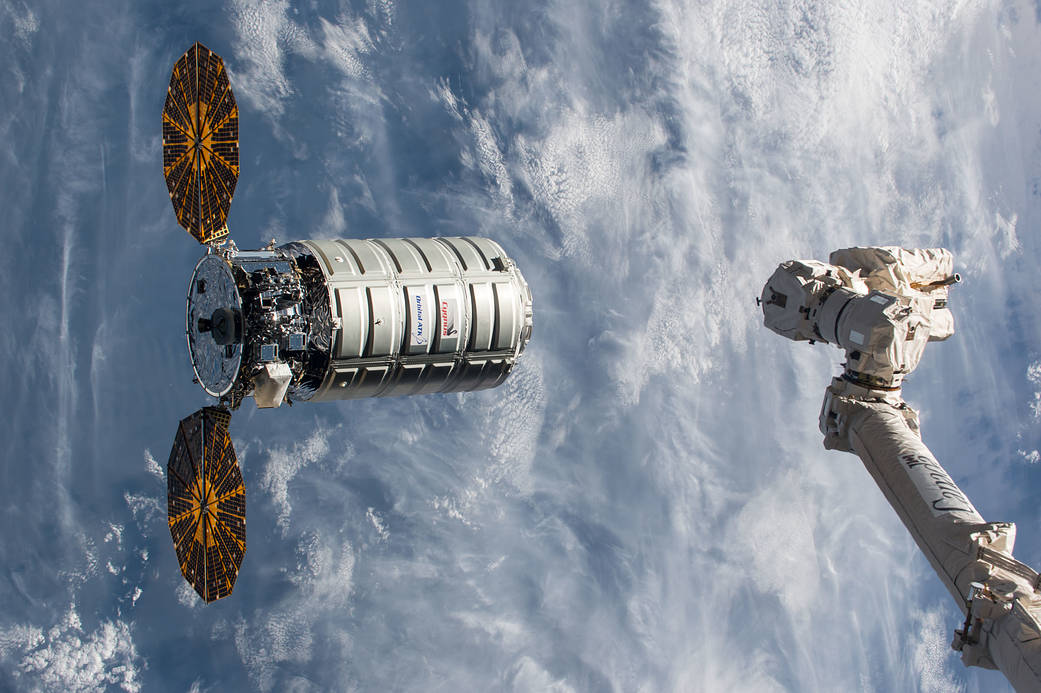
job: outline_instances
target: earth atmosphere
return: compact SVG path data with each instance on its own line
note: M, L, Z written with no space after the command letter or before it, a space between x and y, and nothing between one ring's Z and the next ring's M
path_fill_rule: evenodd
M828 2L824 0L437 2L83 2L0 0L0 202L4 251L0 256L0 385L8 401L1 423L4 532L0 536L0 689L167 691L1010 691L999 673L965 668L948 644L962 617L856 457L823 450L816 420L825 388L841 362L838 349L787 342L764 328L754 299L777 263L855 245L947 246L964 281L951 292L957 332L948 342L930 345L903 394L921 413L924 439L987 520L1018 523L1017 558L1041 568L1041 326L1037 308L1041 207L1041 4L1024 0ZM357 401L259 411L247 401L230 427L246 481L249 547L232 597L205 606L180 576L166 521L165 464L178 420L210 401L193 380L184 342L185 286L201 249L176 223L162 176L160 115L172 64L197 40L223 56L240 107L242 171L228 223L241 248L305 238L482 235L499 241L523 271L535 295L535 336L505 385L478 393Z

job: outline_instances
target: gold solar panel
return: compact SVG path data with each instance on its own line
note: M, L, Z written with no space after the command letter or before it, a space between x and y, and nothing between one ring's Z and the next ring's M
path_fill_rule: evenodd
M228 432L231 412L217 407L205 407L180 422L167 468L168 490L168 521L181 571L185 578L207 603L231 594L246 548L244 483Z
M178 60L173 69L163 112L163 155L164 173L171 199L179 224L201 243L220 241L228 235L226 221L239 173L238 128L238 110L222 59L200 43L196 43Z

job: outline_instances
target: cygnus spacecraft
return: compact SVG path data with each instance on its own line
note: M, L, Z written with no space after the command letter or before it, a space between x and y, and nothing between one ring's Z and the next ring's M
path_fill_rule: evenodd
M168 520L181 572L207 603L231 593L246 549L245 488L228 431L232 411L250 396L261 409L302 402L478 390L497 386L506 379L532 335L532 294L516 264L495 241L479 237L304 240L240 251L229 237L226 221L239 174L238 110L222 59L197 42L175 63L162 115L164 173L177 220L206 250L189 280L186 311L187 347L198 384L217 401L181 421L168 464Z

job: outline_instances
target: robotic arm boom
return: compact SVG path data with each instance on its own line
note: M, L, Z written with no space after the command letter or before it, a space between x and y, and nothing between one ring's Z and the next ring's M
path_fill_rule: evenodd
M952 648L961 651L964 664L1000 669L1018 692L1041 690L1041 576L1012 556L1016 527L1010 523L987 523L921 440L918 416L899 396L903 378L917 366L927 342L947 339L953 332L953 319L947 307L948 287L961 279L952 272L953 258L946 249L911 250L886 247L849 249L833 252L827 264L815 261L789 261L781 264L764 287L760 300L766 327L794 341L822 341L840 346L846 353L845 372L827 388L819 422L826 448L852 452L859 457L965 615L964 626L955 632Z

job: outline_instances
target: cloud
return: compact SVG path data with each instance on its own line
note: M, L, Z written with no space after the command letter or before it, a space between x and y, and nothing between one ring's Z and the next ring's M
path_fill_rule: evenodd
M644 209L645 182L648 175L649 155L665 143L665 134L659 122L638 106L616 114L591 112L589 103L577 102L563 106L557 113L547 114L545 131L538 136L519 134L511 145L522 163L517 173L537 204L544 206L562 233L560 251L564 257L576 257L586 265L624 260L625 254L605 253L605 245L613 251L622 239L630 239L634 230L625 220L637 223L635 214ZM471 126L487 151L480 160L502 189L496 158L484 132L483 121L475 120ZM652 219L641 218L639 224L653 223ZM608 223L608 219L624 223Z
M280 117L284 110L284 102L293 92L290 80L285 73L285 57L287 52L313 57L317 49L306 28L292 21L287 14L290 5L284 0L235 0L231 10L233 22L238 39L236 55L245 68L233 74L234 90L251 101L255 108L272 117Z
M746 577L760 592L777 595L785 608L794 615L811 609L819 591L819 571L817 551L814 540L816 513L813 496L800 481L801 473L793 471L764 486L754 495L749 497L733 521L726 543L732 547L733 557L748 568Z
M376 532L378 541L387 541L389 534L385 520L370 506L366 511L366 517L372 525Z
M921 693L955 693L964 690L964 686L953 679L949 668L952 663L956 663L958 658L950 646L950 625L939 609L925 611L917 609L912 616L914 645L912 653L913 667L918 674Z
M345 237L347 230L347 225L345 219L343 206L340 201L338 189L334 186L330 186L329 193L329 208L320 226L320 235L324 238L332 238L336 239Z
M295 589L292 599L279 606L258 609L248 620L239 620L234 629L234 640L237 651L255 686L263 691L291 689L302 682L284 674L284 664L305 664L312 661L316 649L335 648L339 660L350 645L350 630L330 622L329 616L341 613L347 606L352 593L355 556L351 545L343 540L341 533L323 533L315 531L306 534L297 545L297 563L294 570L286 570ZM326 671L323 680L337 680L332 672ZM321 633L330 634L323 640ZM226 636L214 633L222 640Z
M544 691L548 693L571 693L576 690L562 679L553 677L535 661L531 657L523 656L519 661L509 679L509 690L518 691Z
M368 74L362 56L371 52L373 47L366 23L362 18L357 18L345 13L339 16L335 25L324 18L319 19L322 36L322 56L347 77L354 80L368 79Z
M285 104L294 93L292 82L286 71L286 56L297 55L313 62L322 60L330 64L350 81L370 81L364 58L373 50L373 41L364 18L341 12L334 23L319 16L317 31L313 32L307 26L290 18L290 4L284 0L235 0L231 12L237 37L236 56L244 68L234 73L234 90L243 95L259 110L273 118L279 118L284 112Z
M205 605L202 599L190 584L185 580L179 578L175 592L178 603L185 607L192 608L196 608Z
M541 364L535 353L524 355L505 383L497 389L494 401L488 406L481 405L479 415L484 424L480 426L484 439L482 448L488 461L475 480L480 486L505 482L522 493L530 493L533 487L531 467L537 453L547 405L547 399Z
M33 38L39 30L39 19L32 9L24 3L6 2L0 7L12 22L14 36L21 44L24 49L28 50L31 46Z
M261 481L261 487L270 492L274 503L278 509L277 523L285 537L288 531L292 509L290 502L289 484L300 471L324 458L329 453L329 433L321 429L316 429L307 440L293 445L291 449L275 448L270 451ZM354 452L349 448L343 452L348 459Z
M992 485L994 508L1009 508L1006 452L1025 478L1039 458L1028 405L1041 386L1033 297L1038 202L1037 29L1021 3L989 4L770 2L544 3L397 17L391 2L370 2L356 14L317 16L326 6L237 0L231 6L234 82L241 99L277 122L330 124L285 135L265 157L308 156L337 184L297 198L309 168L250 178L255 195L287 190L270 229L324 226L333 236L349 232L344 206L364 199L366 221L392 230L415 218L503 239L530 279L537 299L535 340L506 385L492 392L322 406L324 421L342 418L364 456L340 471L354 451L334 433L301 429L300 409L253 423L273 445L260 454L248 569L232 598L209 607L177 576L174 608L188 631L207 633L190 650L233 646L248 675L230 686L279 690L409 687L469 690L942 690L983 680L943 652L958 611L950 602L922 611L942 590L855 457L823 452L815 425L821 392L839 355L783 343L764 333L752 299L776 262L854 243L952 244L965 268L955 341L931 352L943 368L917 373L932 446L973 441L948 457L970 480ZM60 223L27 225L12 256L54 260L39 300L19 301L20 274L6 272L16 310L52 318L5 336L16 371L12 397L43 391L43 410L14 411L7 446L18 453L23 432L53 422L34 439L60 442L12 477L51 493L130 473L163 483L164 460L113 456L109 432L126 430L125 407L106 405L105 370L138 369L162 385L174 377L163 348L124 360L108 335L156 297L109 288L91 274L109 267L155 267L155 242L94 246L94 226L159 229L119 201L142 196L131 167L149 152L132 133L129 149L91 118L90 92L118 111L126 89L156 72L148 47L109 54L134 68L62 70L64 53L40 44L41 72L12 60L7 84L54 118L59 140L8 137L25 180L58 187L10 214L27 218L53 198ZM80 594L105 592L101 607L82 604L53 629L26 621L0 628L4 680L28 689L70 689L96 664L95 687L137 686L143 656L164 645L163 633L103 611L105 603L141 617L154 607L134 584L134 561L112 551L136 552L139 534L166 546L141 573L172 569L162 493L128 488L108 518L81 492L56 501L72 522L53 524L62 546L82 537L69 528L93 526L85 571L61 574ZM15 1L0 10L12 47L64 39L40 8ZM227 662L201 656L181 686L197 691L225 680ZM452 128L443 147L402 152L398 134L420 141L430 122ZM18 593L40 599L34 566L10 576ZM30 165L47 151L57 152L64 175ZM26 560L13 543L4 557L13 567ZM1014 487L1034 515L1029 482ZM1036 549L1037 539L1024 530L1020 546ZM10 12L28 22L20 36Z
M164 514L165 510L157 497L153 494L143 495L124 492L124 500L142 532L151 531L153 523Z
M144 452L145 467L147 472L165 485L166 482L164 470L151 454L150 450L146 449Z
M279 611L274 613L256 614L249 624L241 622L236 625L234 638L235 646L255 685L265 693L275 688L276 674L285 664L304 664L310 661L314 639L308 618L301 614ZM288 683L280 682L280 687L291 688L293 684L291 674Z
M1041 361L1036 361L1030 364L1027 373L1027 380L1031 383L1034 388L1041 388ZM1041 391L1035 390L1033 397L1033 401L1030 405L1034 420L1041 420Z
M441 80L433 90L433 95L456 120L467 125L470 137L461 147L460 160L466 168L475 169L492 185L490 192L494 202L509 217L513 216L514 208L513 181L506 160L491 122L478 111L470 109L463 100L453 92L447 80Z
M133 693L141 690L138 675L139 658L132 637L131 626L122 620L104 621L93 632L85 633L74 603L59 621L45 631L39 627L23 625L0 629L0 652L5 660L16 660L9 663L17 681L26 686L43 690L70 693L93 691L106 684Z

